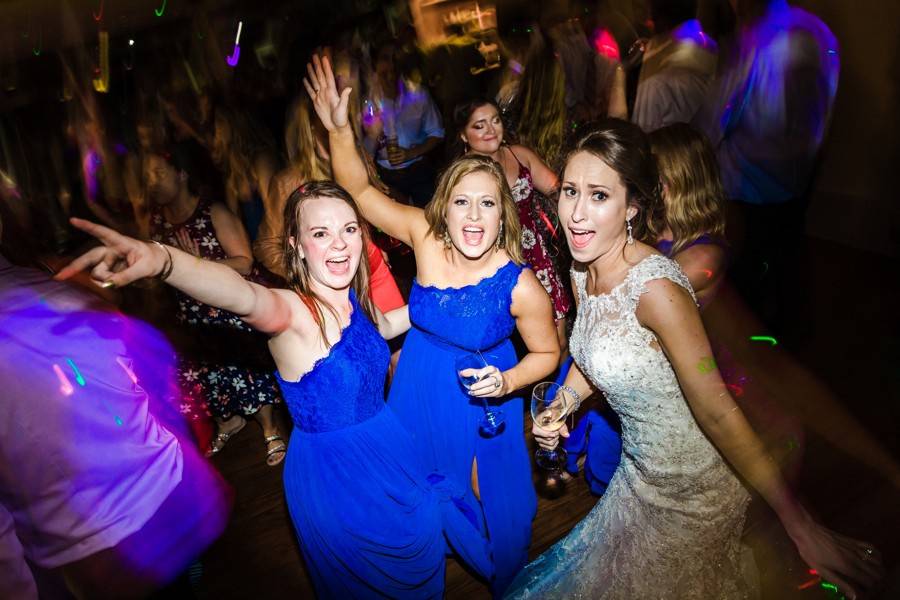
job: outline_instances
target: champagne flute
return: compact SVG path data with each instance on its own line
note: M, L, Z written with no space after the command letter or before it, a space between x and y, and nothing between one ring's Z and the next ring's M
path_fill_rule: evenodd
M560 429L574 406L574 400L571 394L559 385L552 382L542 382L535 386L532 393L531 412L534 423L543 429L553 431ZM560 471L566 460L566 452L558 446L550 451L539 447L535 454L536 462L539 467L547 471L556 472Z
M457 375L463 387L468 390L476 383L482 380L485 376L464 372L479 370L489 366L483 355L477 352L461 355L456 359L455 364ZM492 409L488 404L487 398L482 398L484 414L479 423L479 431L486 437L492 437L502 432L506 424L501 410Z

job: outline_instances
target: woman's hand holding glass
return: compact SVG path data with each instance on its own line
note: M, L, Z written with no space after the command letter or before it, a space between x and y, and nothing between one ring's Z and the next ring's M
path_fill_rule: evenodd
M568 432L565 424L566 418L576 409L576 403L570 392L554 382L543 382L535 386L532 395L531 412L534 424L533 431L539 447L535 455L538 466L548 471L559 471L567 458L564 450L557 448L560 434L568 438Z
M476 369L471 368L463 370L459 372L460 376L473 382L467 387L469 395L482 398L488 398L501 397L507 395L510 391L506 380L501 370L494 366L489 365L485 367Z
M570 434L567 425L564 423L560 428L553 430L544 428L540 426L535 422L532 428L532 433L538 446L544 450L553 451L559 444L560 437L564 438L568 438Z

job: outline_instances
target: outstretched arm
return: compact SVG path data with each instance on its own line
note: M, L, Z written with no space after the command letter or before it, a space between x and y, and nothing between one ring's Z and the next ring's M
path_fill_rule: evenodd
M376 308L376 313L378 328L382 336L386 339L392 339L408 331L410 327L410 322L408 308L408 304L401 307L384 313Z
M290 326L292 317L290 305L278 292L247 281L230 267L201 259L172 247L143 242L122 235L109 228L88 221L72 218L71 224L97 238L104 245L94 248L76 259L56 275L56 279L64 280L83 270L91 269L91 278L102 287L120 287L141 279L159 276L165 270L171 271L165 281L200 302L235 313L256 329L271 335L282 333Z
M867 544L836 534L816 523L786 485L778 468L730 395L717 370L706 367L713 355L697 309L688 293L674 282L660 279L647 283L648 292L642 296L636 314L641 324L655 332L662 348L673 366L686 399L700 427L729 462L762 496L776 513L797 547L802 558L824 578L838 585L845 594L854 597L861 591L860 587L871 587L880 577L880 556Z
M428 230L422 209L398 203L371 185L365 164L359 154L354 138L353 130L349 123L348 110L351 88L345 88L338 93L331 65L327 57L321 60L314 54L312 64L307 65L308 78L304 78L304 85L313 103L316 112L329 134L331 162L335 181L349 192L356 201L366 220L395 238L413 247L422 239Z

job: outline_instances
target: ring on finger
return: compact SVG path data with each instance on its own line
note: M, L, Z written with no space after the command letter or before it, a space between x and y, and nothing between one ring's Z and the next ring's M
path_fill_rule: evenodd
M495 381L495 389L499 389L501 387L502 383L499 378L495 375L492 375Z
M871 558L874 554L874 549L871 547L864 547L863 550L865 554L864 559L865 560L867 560Z

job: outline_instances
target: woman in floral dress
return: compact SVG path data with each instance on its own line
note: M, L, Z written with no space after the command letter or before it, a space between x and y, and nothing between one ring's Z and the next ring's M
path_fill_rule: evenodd
M273 467L284 459L286 446L275 425L272 405L280 401L277 385L267 357L266 340L248 326L236 315L201 303L176 291L178 309L176 317L178 323L189 328L189 334L201 349L202 357L180 356L178 367L182 412L193 422L211 416L215 418L218 430L209 448L210 455L220 451L231 436L244 427L247 416L254 415L261 425L267 447L266 462ZM147 193L150 200L150 234L152 240L178 247L198 257L226 264L246 277L250 275L253 265L249 240L239 218L222 203L212 203L191 193L189 189L187 171L178 165L179 159L170 155L152 154L146 160Z
M571 306L571 300L567 287L554 260L560 247L565 248L556 225L555 212L541 206L537 193L556 199L557 177L534 151L524 146L504 144L504 131L498 107L492 100L478 99L458 106L454 113L454 119L466 152L489 156L503 167L515 201L522 230L521 239L524 257L551 298L560 347L564 354L567 347L566 336L566 316Z

